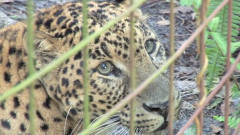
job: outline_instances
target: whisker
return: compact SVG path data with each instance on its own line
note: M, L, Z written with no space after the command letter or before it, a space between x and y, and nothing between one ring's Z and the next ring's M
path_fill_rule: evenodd
M109 133L109 135L124 135L128 133L129 131L127 128L119 124L119 126L114 130Z
M64 135L67 135L65 134L66 132L67 120L69 114L72 107L72 105L71 105L68 110L65 120L64 125Z
M109 126L102 128L100 128L96 134L97 135L101 135L103 133L104 135L106 131L107 134L109 128L115 127L117 125L109 125Z
M114 121L111 123L107 125L105 123L103 127L101 124L101 127L97 129L96 135L101 133L105 131L107 131L107 129L109 129L119 124L121 122L114 122Z
M141 135L142 133L142 129L138 128L136 128L135 131L135 135Z
M90 132L90 134L94 135L98 135L102 134L102 133L106 135L107 132L107 135L110 134L108 135L113 135L114 132L108 132L112 130L108 130L110 129L114 129L114 127L117 127L117 125L120 125L120 121L119 114L114 114L109 120L105 122L98 126L95 130ZM96 121L104 115L102 115L96 118L92 121L91 122L89 126L90 126ZM117 130L113 130L115 131ZM105 131L106 133L104 133ZM116 135L118 135L117 133Z
M75 131L78 131L82 124L82 119L78 120L76 125L72 131L70 135L73 135ZM74 125L75 125L75 124L74 123Z
M95 133L96 133L96 130L98 132L100 130L104 127L106 127L106 126L116 122L117 121L119 121L118 115L116 114L114 115L106 122L97 127L98 128L90 133L90 134ZM93 120L90 124L90 126L96 121L104 115L102 115L98 117Z
M83 124L82 125L82 121L81 123L78 127L76 131L78 133L79 133L81 129Z
M121 130L120 134L124 135L128 135L129 134L129 130L126 128L121 126L121 128L120 132Z

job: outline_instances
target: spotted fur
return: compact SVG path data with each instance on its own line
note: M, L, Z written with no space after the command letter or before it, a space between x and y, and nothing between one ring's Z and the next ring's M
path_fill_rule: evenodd
M37 134L46 134L50 135L57 134L75 134L82 130L83 108L83 54L80 50L77 54L67 60L56 69L35 82L34 88L36 103L36 130ZM120 21L107 31L93 41L88 46L89 59L88 62L88 67L90 86L90 93L89 93L91 121L93 121L104 114L118 103L130 92L129 87L129 77L130 73L128 68L130 59L129 49L130 42L129 35L130 19L127 17ZM35 36L34 45L35 55L34 59L35 63L35 68L39 70L74 46L82 40L82 4L78 2L71 2L41 10L35 16L34 24ZM23 80L28 76L27 63L26 40L26 24L19 22L0 30L0 93L3 93ZM150 84L143 93L136 97L136 131L147 134L159 130L165 129L167 124L167 110L168 90L169 86L167 74L165 73ZM138 85L142 82L152 73L157 70L154 64L154 58L149 56L158 55L158 64L162 64L165 60L165 51L155 35L152 31L141 19L142 16L140 11L135 11L136 16L134 45L136 49L134 53L135 57L135 63L137 75L136 80ZM29 114L28 87L25 90L9 98L0 104L0 135L17 134L27 134L29 131ZM126 4L114 2L89 2L88 7L89 11L88 16L88 27L90 35L111 20L123 13L127 8ZM130 106L126 105L103 126L96 132L104 134L113 133L114 128L108 126L115 123L116 127L120 127L124 129L128 132L128 127L130 119L129 114ZM101 129L105 130L103 133Z

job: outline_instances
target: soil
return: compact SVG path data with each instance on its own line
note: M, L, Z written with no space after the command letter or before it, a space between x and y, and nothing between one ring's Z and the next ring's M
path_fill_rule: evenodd
M198 101L198 91L196 85L195 79L198 71L199 71L199 59L198 55L196 51L196 45L197 44L193 43L176 62L175 71L175 88L182 92L183 102L180 111L179 119L176 123L175 133L183 126L193 113L196 108L195 106ZM169 2L156 0L150 0L141 7L143 12L146 16L146 21L150 26L154 30L158 36L160 41L165 47L168 52L169 48ZM176 31L175 36L176 50L180 47L183 42L189 38L196 28L195 25L195 16L193 10L189 7L183 7L176 3L176 7L175 12L176 16L175 19L175 27ZM21 20L26 19L26 0L4 0L10 2L0 2L0 28L4 26ZM223 134L223 124L213 119L213 116L218 115L222 115L220 108L220 104L212 108L204 110L204 120L203 135L219 135ZM48 7L57 4L72 0L35 0L35 10ZM216 128L221 130L216 130Z

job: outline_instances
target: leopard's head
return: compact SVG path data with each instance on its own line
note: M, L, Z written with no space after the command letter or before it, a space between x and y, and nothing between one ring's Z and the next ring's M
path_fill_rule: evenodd
M130 86L130 30L130 17L125 17L120 21L93 41L88 44L87 50L89 55L87 62L89 81L89 99L90 103L89 107L91 116L91 121L93 121L107 112L123 99L127 94L131 93ZM40 69L65 52L70 49L82 40L82 3L69 3L61 6L56 6L43 10L38 13L35 21L36 37L35 41L36 63L36 68ZM56 101L63 112L68 113L69 118L75 120L83 119L83 102L84 98L83 77L83 69L84 65L83 56L83 52L79 51L78 53L67 60L56 69L40 79L50 97ZM136 131L147 132L152 132L157 130L166 128L167 123L168 111L169 82L167 73L164 73L148 85L145 90L135 98L135 121ZM142 16L139 10L135 14L136 21L134 27L134 45L135 51L133 52L135 57L134 63L136 70L136 86L140 84L154 72L157 70L157 66L160 66L166 60L165 51L155 34L141 19ZM89 11L88 16L88 28L90 34L98 30L105 24L123 13L127 7L125 4L110 2L89 2L88 7ZM101 130L108 133L113 131L119 127L125 131L128 131L130 120L130 105L128 104L123 108L106 123L101 128ZM158 57L158 65L154 62ZM175 96L178 98L178 91Z

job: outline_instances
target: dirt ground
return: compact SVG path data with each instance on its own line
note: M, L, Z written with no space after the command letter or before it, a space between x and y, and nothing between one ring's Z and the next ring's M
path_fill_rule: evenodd
M176 62L175 73L175 87L182 93L183 101L180 111L179 119L176 123L176 132L184 125L194 111L195 109L195 105L198 100L198 92L195 81L196 76L199 69L199 61L198 56L196 50L196 46L194 42ZM147 22L157 34L160 40L167 50L169 50L169 3L165 1L161 0L150 0L141 7L143 12L146 16ZM177 2L175 11L176 15L176 48L177 50L186 39L194 32L195 28L195 17L194 13L190 7L181 7ZM6 3L0 3L0 28L4 26L26 18L26 12L25 8L26 4L26 0L5 0L3 1L10 1ZM213 119L213 116L217 115L221 115L220 104L212 108L204 110L204 122L203 135L219 135L223 134L223 124ZM36 7L35 9L45 8L55 4L63 3L70 0L35 0Z

